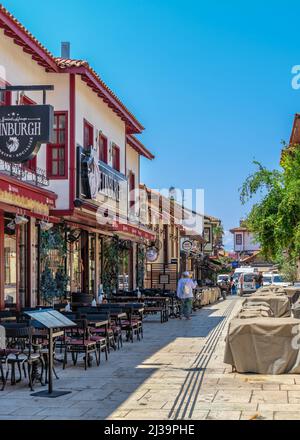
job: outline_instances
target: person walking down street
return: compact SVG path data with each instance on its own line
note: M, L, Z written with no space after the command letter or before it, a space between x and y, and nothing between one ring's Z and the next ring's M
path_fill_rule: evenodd
M233 276L231 276L230 279L230 285L231 293L232 295L236 295L236 286L235 281Z
M187 320L191 320L191 316L193 300L194 294L193 296L193 291L197 286L197 282L191 279L189 272L184 272L181 279L179 280L177 290L177 296L181 301L179 314L179 318L182 319L182 314Z

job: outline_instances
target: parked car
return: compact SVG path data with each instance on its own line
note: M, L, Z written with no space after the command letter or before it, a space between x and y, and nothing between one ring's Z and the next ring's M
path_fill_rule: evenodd
M268 286L272 284L272 281L273 273L264 273L263 276L263 286Z
M256 283L255 278L257 274L258 273L253 272L251 273L242 273L239 278L238 285L238 294L239 296L243 296L245 294L251 294L255 292L256 290Z
M228 274L219 274L217 278L217 284L219 285L224 283L225 282L229 282L230 278Z
M293 283L291 283L284 281L284 278L282 274L276 273L264 273L263 276L263 285L265 286L272 285L286 287L292 284Z

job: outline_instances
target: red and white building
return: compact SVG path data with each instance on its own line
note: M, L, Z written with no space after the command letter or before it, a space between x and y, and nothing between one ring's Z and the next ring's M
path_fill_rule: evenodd
M101 248L104 237L118 236L120 240L130 241L132 245L120 274L126 276L129 290L136 287L135 269L138 246L155 239L155 234L139 222L139 205L131 194L134 189L138 195L140 183L140 156L151 160L155 158L136 136L144 130L143 126L101 79L86 61L55 57L38 41L4 7L0 6L0 44L1 54L0 85L54 85L54 91L47 92L47 104L53 105L55 112L54 132L55 140L51 145L42 145L36 158L24 165L11 167L4 162L0 163L0 309L13 303L18 306L34 306L40 301L39 222L44 221L61 224L67 237L76 230L78 239L69 243L65 265L70 278L68 289L72 292L79 291L96 295L102 280L102 259ZM0 91L0 105L26 104L30 105L43 104L42 92L10 92ZM12 229L7 228L17 215L24 217L29 221ZM105 224L107 212L117 207L118 217L112 222ZM92 187L96 179L96 186Z
M234 252L238 255L239 259L245 256L251 256L255 253L256 254L260 249L260 244L256 242L253 233L244 226L242 220L239 227L234 228L230 230L234 237Z

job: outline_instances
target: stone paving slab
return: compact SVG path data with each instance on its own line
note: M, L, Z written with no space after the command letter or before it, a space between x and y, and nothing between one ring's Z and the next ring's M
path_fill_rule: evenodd
M60 379L54 382L54 388L73 392L58 399L45 399L33 397L25 383L12 387L8 384L4 392L0 393L0 420L151 420L265 420L300 419L300 375L266 375L233 373L231 367L223 363L224 348L228 322L237 312L241 305L241 297L229 298L225 301L221 301L194 313L191 321L182 321L171 319L168 323L162 324L153 320L145 322L144 341L125 344L122 350L110 354L108 363L103 360L99 368L94 366L85 372L82 363L74 368L70 362L64 372L58 364L57 369ZM35 391L39 391L41 387L37 385Z

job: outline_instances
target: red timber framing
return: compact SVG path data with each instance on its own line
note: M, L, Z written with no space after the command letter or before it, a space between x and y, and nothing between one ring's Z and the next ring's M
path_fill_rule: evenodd
M69 116L70 130L69 129L70 139L69 145L70 153L70 161L69 170L70 174L69 179L70 184L69 193L69 209L73 211L74 210L75 190L76 176L75 178L76 164L76 90L75 92L76 86L76 78L74 74L70 74L69 83L69 98L70 112Z
M81 76L81 78L87 85L89 87L113 110L124 122L126 126L126 132L130 134L135 133L141 133L144 129L144 128L119 100L110 89L109 89L92 69L87 66L82 65L78 67L76 65L76 61L79 65L82 62L74 60L75 66L67 66L68 60L57 59L58 64L61 68L61 72L75 74Z
M52 180L64 180L68 179L68 138L69 140L68 131L68 111L57 111L54 113L55 127L54 131L55 135L55 142L47 145L47 157L46 159L47 177ZM53 169L53 164L56 163L56 170ZM61 125L61 120L64 120L63 127ZM60 166L63 161L63 167Z
M132 135L127 135L127 143L137 152L141 155L145 157L150 160L153 160L155 157L138 139Z
M4 302L4 296L5 276L5 265L4 244L4 223L5 225L4 216L4 212L1 208L0 211L0 310L3 310L5 305Z

